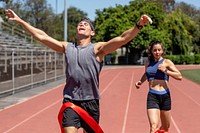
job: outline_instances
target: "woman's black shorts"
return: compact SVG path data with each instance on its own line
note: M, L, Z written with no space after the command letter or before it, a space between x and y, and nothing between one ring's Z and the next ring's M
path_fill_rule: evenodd
M64 111L63 115L62 126L64 127L68 127L72 126L78 128L82 127L83 128L84 128L86 132L90 133L94 133L94 132L88 125L74 110L70 108L68 108ZM99 100L95 100L94 98L94 100L78 101L73 101L69 99L65 99L64 98L63 103L67 102L71 102L78 106L87 111L90 115L91 116L97 121L98 124L99 122L100 111L99 108Z
M171 110L171 100L170 93L168 89L165 92L164 90L161 94L159 91L157 91L150 89L149 93L148 91L147 102L147 109L154 109L154 108L162 110Z

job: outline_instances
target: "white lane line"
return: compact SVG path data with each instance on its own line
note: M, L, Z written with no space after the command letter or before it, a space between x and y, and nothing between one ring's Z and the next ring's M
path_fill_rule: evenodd
M181 93L187 97L195 103L199 105L200 105L198 102L197 102L191 97L187 94L186 94L182 91L178 88L180 87L178 87L173 83L170 84L173 86L174 90L180 91L178 93L180 94ZM181 133L180 129L173 118L172 116L171 119L171 120L177 132L177 133Z
M14 126L8 130L3 133L7 133L11 131L20 126L34 117L46 110L57 104L63 100L61 99L59 100L58 100L50 105L46 107L34 114L22 121Z
M101 92L100 95L102 95L109 87L119 75L121 72L119 72L109 83Z
M35 95L30 97L26 97L18 102L18 103L11 105L2 109L0 109L0 112L10 108L18 105L29 101L30 100L31 100L37 97L50 92L55 90L56 89L57 89L64 85L65 84L61 84L57 86L52 88L52 89L47 90Z
M186 93L180 89L178 88L180 87L176 87L176 85L172 83L173 87L174 88L187 97L192 101L199 106L200 106L200 103L198 102L187 93Z
M125 113L124 118L122 130L122 133L125 133L126 125L128 113L130 102L131 95L133 87L133 81L134 73L132 73L131 83L130 86L128 96L128 100L127 101Z
M172 116L171 119L171 120L174 126L177 131L177 133L181 133L181 132L176 123L174 119L173 118Z

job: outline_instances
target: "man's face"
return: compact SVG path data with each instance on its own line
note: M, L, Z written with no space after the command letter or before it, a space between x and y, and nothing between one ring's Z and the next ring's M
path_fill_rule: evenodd
M88 36L93 36L94 34L94 32L91 28L88 22L84 21L82 21L78 24L77 29L77 36L81 36L79 35L83 36L81 35Z

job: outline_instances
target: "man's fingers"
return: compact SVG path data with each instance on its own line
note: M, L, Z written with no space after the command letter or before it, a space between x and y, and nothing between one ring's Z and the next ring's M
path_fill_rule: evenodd
M143 15L142 20L144 19L148 20L151 25L153 21L152 20L149 16L145 15Z
M150 24L154 23L153 22L151 18L149 17L147 18Z
M6 10L5 11L5 12L7 16L8 20L12 21L17 19L15 18L17 17L15 13L10 9Z

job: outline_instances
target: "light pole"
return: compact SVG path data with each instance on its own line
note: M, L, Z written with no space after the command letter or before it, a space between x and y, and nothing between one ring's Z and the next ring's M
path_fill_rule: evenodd
M58 13L57 9L58 7L58 0L56 0L56 16Z
M67 5L67 0L64 0L64 41L67 41L67 8L66 3Z

